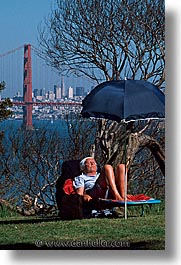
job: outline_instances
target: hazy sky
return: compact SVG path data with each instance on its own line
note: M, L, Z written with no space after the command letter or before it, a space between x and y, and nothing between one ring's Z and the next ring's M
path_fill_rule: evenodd
M1 38L0 45L0 54L4 53L26 43L30 43L37 47L37 43L38 45L37 38L38 33L37 28L38 24L46 17L51 10L51 6L54 2L54 0L0 0L0 34Z

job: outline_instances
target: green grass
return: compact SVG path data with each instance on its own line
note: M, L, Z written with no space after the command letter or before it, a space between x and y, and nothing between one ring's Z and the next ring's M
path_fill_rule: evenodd
M61 248L70 249L77 249L81 248L85 249L94 248L105 249L103 248L120 249L149 249L156 250L154 249L164 250L165 246L165 220L164 211L158 212L157 207L150 212L147 208L147 210L144 217L140 217L135 209L130 209L128 218L126 221L123 217L119 218L99 218L78 220L66 221L62 221L56 218L49 219L37 218L23 218L18 217L0 218L0 249L63 249Z

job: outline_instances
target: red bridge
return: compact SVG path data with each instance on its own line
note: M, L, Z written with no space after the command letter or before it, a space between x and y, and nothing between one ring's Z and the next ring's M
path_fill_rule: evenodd
M31 105L29 104L43 106L53 105L51 106L55 105L70 106L81 106L81 103L79 102L61 101L63 102L51 102L47 101L33 102L34 101L30 102L16 101L12 101L13 106L14 105L21 106Z
M65 101L56 102L46 101L42 102L44 101L39 102L39 101L34 102L32 98L32 64L31 49L31 45L29 44L25 44L24 47L24 54L23 75L23 101L12 101L13 105L22 106L23 110L23 123L22 127L25 129L31 129L33 128L32 119L32 111L33 105L42 105L40 106L48 105L52 105L73 106L81 106L81 102ZM19 49L23 47L22 46L12 51L5 54L6 55ZM2 57L5 55L1 55L0 57ZM4 81L2 80L0 80L0 81Z

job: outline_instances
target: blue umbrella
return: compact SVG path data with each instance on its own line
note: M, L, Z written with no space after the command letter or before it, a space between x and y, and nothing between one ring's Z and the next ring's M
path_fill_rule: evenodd
M88 117L103 118L113 120L118 122L123 121L128 122L134 120L157 118L165 118L165 94L154 85L149 82L142 80L115 80L102 83L95 87L85 98L82 103L83 108L81 113L83 117Z
M98 118L102 118L112 120L119 122L128 122L137 120L154 119L159 119L165 117L165 95L158 87L147 81L141 80L114 80L110 81L104 82L95 87L84 99L82 103L83 108L81 112L82 116L87 118L91 117ZM127 192L126 175L125 178L125 218L127 218L127 214L126 197ZM125 166L126 168L126 161Z

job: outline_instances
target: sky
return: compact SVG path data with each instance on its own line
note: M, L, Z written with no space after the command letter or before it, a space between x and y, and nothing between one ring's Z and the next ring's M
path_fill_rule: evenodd
M0 45L0 55L8 51L27 43L30 43L37 47L38 45L37 37L38 35L37 28L38 26L48 14L51 10L51 6L54 2L54 0L0 0L0 34L1 38Z
M51 9L55 4L55 0L0 0L0 55L4 54L21 46L25 44L30 44L38 48L38 26L43 23L45 16L46 18L50 12L51 14ZM89 81L83 78L79 79L71 77L72 78L66 78L65 76L64 80L66 90L70 86L76 87L77 86L84 86L88 91L92 85ZM14 88L12 88L11 81L5 80L7 84L6 89L2 92L2 96L12 96L12 92ZM52 71L50 71L51 79L51 86L53 86L53 83L59 85L61 84L61 79L58 75L52 74ZM50 90L48 87L49 85L47 84L46 90ZM37 85L34 83L35 89L38 84ZM15 90L19 90L17 87ZM41 85L44 87L44 84ZM14 67L15 69L18 67ZM12 75L11 73L8 75Z

